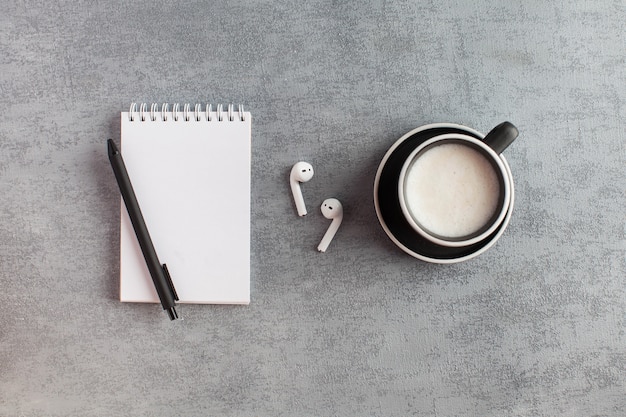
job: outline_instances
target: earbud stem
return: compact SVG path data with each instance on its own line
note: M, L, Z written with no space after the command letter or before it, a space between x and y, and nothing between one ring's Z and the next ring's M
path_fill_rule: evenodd
M325 252L335 235L342 221L341 217L332 220L332 222L322 239L317 249L321 252Z
M292 179L291 182L291 188L296 207L299 216L305 216L307 213L307 211L302 193L300 186L298 182Z

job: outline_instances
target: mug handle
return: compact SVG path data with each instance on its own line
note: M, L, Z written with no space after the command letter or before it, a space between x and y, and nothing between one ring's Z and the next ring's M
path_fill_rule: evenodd
M498 154L502 153L519 135L518 129L511 123L506 121L493 128L482 140Z

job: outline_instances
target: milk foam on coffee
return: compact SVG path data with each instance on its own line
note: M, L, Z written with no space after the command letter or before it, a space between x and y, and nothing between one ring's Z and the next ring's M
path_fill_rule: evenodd
M487 158L472 147L456 143L436 145L420 154L406 173L405 186L405 201L409 211L418 224L428 232L444 237L458 238L470 235L476 232L489 222L497 209L499 197L499 182L497 173Z

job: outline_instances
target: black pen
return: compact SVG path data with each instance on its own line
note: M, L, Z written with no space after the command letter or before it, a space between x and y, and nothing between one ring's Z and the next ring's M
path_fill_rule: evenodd
M177 319L178 317L175 307L178 298L166 265L161 265L158 258L141 211L123 160L120 152L112 139L108 139L108 156L135 232L149 271L164 310L166 310L171 320Z

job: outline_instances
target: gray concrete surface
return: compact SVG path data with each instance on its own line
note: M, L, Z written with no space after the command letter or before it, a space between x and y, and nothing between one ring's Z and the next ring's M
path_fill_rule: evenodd
M339 1L137 2L0 2L0 42L0 416L22 416L618 416L626 415L626 247L625 196L626 4L622 1ZM121 304L118 300L120 196L104 149L107 137L119 138L119 114L132 102L241 103L253 113L252 269L250 306L181 306L182 321L170 322L158 305ZM517 124L522 136L506 153L516 182L516 207L508 230L492 249L469 262L446 266L423 263L396 249L377 223L371 196L376 169L387 148L406 131L430 122L458 122L485 132L505 119ZM303 219L296 216L287 181L291 165L302 158L314 164L316 176L302 188L311 214ZM345 221L326 254L315 251L328 223L317 210L325 198L335 196L344 203Z

